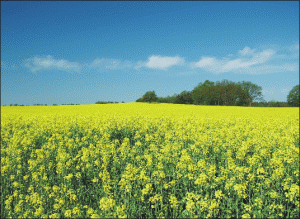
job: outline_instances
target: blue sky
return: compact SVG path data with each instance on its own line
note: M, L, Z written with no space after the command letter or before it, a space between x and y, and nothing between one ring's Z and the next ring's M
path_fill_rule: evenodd
M99 1L89 2L79 1L25 2L1 1L1 105L18 104L30 105L37 104L62 104L66 103L93 104L97 101L134 102L146 92L154 90L158 96L178 94L184 90L190 91L201 82L208 80L216 82L225 79L235 82L242 81L249 81L262 87L265 101L285 101L290 90L299 83L299 2L293 1L281 2L277 1L247 2L204 2L200 1L184 2L132 2L103 2Z

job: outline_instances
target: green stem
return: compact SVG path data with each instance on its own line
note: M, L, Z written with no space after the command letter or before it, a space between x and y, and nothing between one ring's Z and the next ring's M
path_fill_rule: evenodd
M162 199L161 202L161 211L163 208L163 201ZM161 187L161 194L162 198L163 200L163 198L162 185Z
M236 210L237 208L236 214L237 219L238 217L238 198L237 196L236 203Z

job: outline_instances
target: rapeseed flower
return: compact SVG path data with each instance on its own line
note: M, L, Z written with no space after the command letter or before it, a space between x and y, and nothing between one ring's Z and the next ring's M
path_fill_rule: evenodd
M87 216L92 218L113 217L137 217L143 212L150 217L180 217L184 216L203 217L227 217L236 212L243 217L251 216L256 217L282 216L289 209L296 209L290 216L297 215L299 206L299 148L297 142L299 135L299 112L292 108L279 109L207 106L187 106L183 105L131 103L127 104L90 105L50 107L6 108L1 109L1 186L14 190L4 189L0 201L6 205L1 213L6 217L47 217L51 218L66 217L81 217L81 209L87 209ZM92 210L94 201L100 198L99 209ZM233 207L235 202L240 202L243 198L245 203ZM47 199L52 202L51 206L43 206ZM227 211L222 210L223 206L229 206ZM265 201L266 196L273 202ZM262 208L269 209L267 214Z
M66 210L64 214L65 217L71 217L72 213L72 211L70 210Z
M179 205L178 204L177 198L173 195L171 195L169 200L171 204L171 207L177 209Z
M100 200L100 204L99 208L102 210L106 211L110 210L114 210L113 209L115 205L115 200L110 198L105 197Z

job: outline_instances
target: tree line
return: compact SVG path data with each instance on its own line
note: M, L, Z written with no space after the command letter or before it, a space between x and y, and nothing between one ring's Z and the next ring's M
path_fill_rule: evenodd
M206 105L236 106L273 107L299 107L299 85L296 85L289 93L287 97L287 102L282 102L274 101L266 102L263 98L262 87L252 83L244 81L235 83L226 79L220 82L218 80L216 83L211 81L207 80L203 83L199 83L192 91L188 91L184 90L179 94L174 94L173 96L161 97L157 97L154 91L149 91L145 93L142 97L136 100L136 102L150 102L166 103L183 104Z
M150 102L166 103L183 104L206 105L236 106L270 107L299 107L299 85L294 86L292 90L288 94L286 102L273 101L267 102L263 99L262 91L262 87L252 83L244 81L235 83L226 79L220 82L218 80L216 83L211 81L207 80L203 83L199 83L192 91L188 91L184 90L179 94L174 94L173 96L161 97L157 97L154 91L149 91L145 93L142 97L136 100L136 102ZM105 101L98 101L94 104L108 104L117 103L119 102ZM33 104L33 106L47 106L47 104ZM11 104L9 106L23 106L25 105ZM81 105L72 103L70 104L60 104L63 105ZM54 104L51 106L58 106L58 104Z
M117 102L107 101L98 101L94 104L107 104L118 103L120 102L115 101ZM124 103L124 101L121 102Z
M48 106L48 104L33 104L33 106ZM8 105L11 106L28 106L30 105L25 105L21 104L23 105L13 104ZM63 105L79 105L81 104L76 104L70 103L72 104L60 104ZM52 104L52 106L58 106L58 104ZM5 106L7 105L2 105Z
M114 103L118 103L120 102L105 101L98 101L94 104L105 104ZM33 106L49 106L46 104L33 104ZM21 104L23 105L13 104L8 105L11 106L28 106L30 105L25 105ZM68 104L60 104L63 105L81 105L79 104L75 104L72 103ZM52 106L58 106L58 104L52 104ZM124 103L124 101L121 102ZM2 105L5 106L7 105Z

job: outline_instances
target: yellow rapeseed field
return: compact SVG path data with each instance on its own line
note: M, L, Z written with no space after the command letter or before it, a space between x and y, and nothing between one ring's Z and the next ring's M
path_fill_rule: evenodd
M119 104L59 106L1 107L1 217L25 218L32 217L38 218L81 217L95 218L122 217L208 218L212 217L267 218L277 218L298 217L299 210L299 108L262 108L135 103L121 103Z

